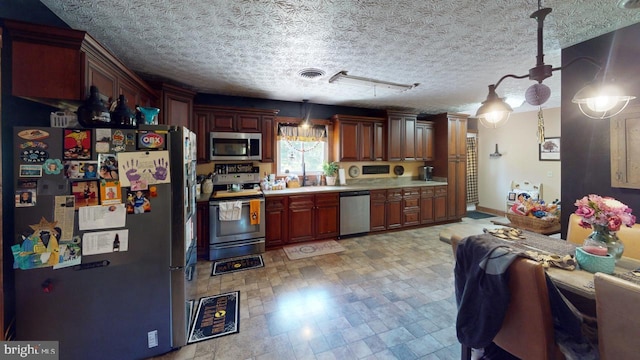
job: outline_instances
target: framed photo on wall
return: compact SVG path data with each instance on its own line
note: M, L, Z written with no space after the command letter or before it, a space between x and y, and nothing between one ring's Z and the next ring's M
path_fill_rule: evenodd
M561 161L561 146L560 137L546 137L543 143L539 145L539 161Z

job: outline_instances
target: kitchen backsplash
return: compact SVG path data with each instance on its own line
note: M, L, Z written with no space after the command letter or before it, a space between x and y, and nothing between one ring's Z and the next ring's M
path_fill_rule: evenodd
M357 182L362 180L381 179L403 179L414 180L418 178L418 168L424 166L424 162L418 161L390 162L379 161L374 162L339 162L340 168L345 170L345 173L347 182ZM362 166L372 166L383 165L389 165L389 173L383 174L362 174ZM202 174L206 175L213 172L215 163L209 163L197 165L197 174ZM253 162L254 166L258 166L260 169L260 174L269 174L274 173L272 170L273 164L269 163ZM348 170L352 166L357 166L359 170L359 175L356 177L351 177ZM396 166L401 166L403 169L402 175L397 175L393 172Z

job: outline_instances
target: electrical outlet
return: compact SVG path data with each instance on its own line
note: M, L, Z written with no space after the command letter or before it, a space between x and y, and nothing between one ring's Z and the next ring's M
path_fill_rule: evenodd
M148 348L152 348L158 346L158 332L157 330L153 330L153 331L148 332Z
M552 171L548 171L547 173L547 177L553 177L553 175Z

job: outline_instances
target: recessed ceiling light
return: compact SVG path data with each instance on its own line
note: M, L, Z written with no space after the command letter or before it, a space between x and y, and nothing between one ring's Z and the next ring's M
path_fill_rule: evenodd
M297 74L303 78L308 79L315 79L325 75L325 71L315 68L307 68L299 71Z

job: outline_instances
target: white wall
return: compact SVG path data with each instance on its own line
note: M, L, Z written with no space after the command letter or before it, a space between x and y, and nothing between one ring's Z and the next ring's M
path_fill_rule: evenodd
M547 202L551 202L556 199L560 199L561 187L561 161L539 161L537 134L538 111L521 113L513 113L507 123L502 127L495 129L486 128L479 124L478 137L478 177L479 207L502 211L506 211L506 199L512 180L525 180L542 183L542 197ZM560 137L560 108L543 109L546 137ZM498 158L490 158L489 154L494 153L496 143L502 156Z

